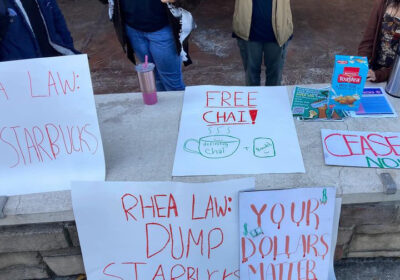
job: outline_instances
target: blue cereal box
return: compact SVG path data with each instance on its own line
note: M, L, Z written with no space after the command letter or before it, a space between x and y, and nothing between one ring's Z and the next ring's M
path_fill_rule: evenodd
M356 111L359 107L368 71L368 61L366 57L335 55L335 61L334 70L332 78L332 89L329 95L329 105L331 108L340 109L348 111Z

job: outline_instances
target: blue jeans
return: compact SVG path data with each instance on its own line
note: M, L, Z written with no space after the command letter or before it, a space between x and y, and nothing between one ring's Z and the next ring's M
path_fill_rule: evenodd
M240 38L237 38L237 42L239 47L245 72L247 86L260 86L261 63L264 57L264 64L266 67L266 77L265 86L277 86L281 84L283 68L287 50L288 41L281 47L275 42L268 42L266 43L254 41L246 41Z
M126 25L126 33L128 38L138 59L142 62L144 62L146 54L148 57L148 61L154 63L156 67L155 72L156 86L158 91L165 91L184 90L185 86L183 81L182 72L182 61L180 56L177 52L175 41L171 27L167 26L155 32L143 32L130 27Z

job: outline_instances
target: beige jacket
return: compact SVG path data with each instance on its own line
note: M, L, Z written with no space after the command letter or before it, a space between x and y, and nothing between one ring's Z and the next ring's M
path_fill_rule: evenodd
M293 26L291 9L290 4L290 0L272 0L272 24L274 33L277 41L280 46L287 42L287 41L293 33ZM252 13L252 6L253 0L235 0L235 9L233 19L233 30L236 35L241 38L245 40L249 39L251 25Z

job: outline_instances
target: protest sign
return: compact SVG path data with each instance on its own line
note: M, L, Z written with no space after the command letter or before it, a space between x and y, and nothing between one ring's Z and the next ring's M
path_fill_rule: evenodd
M315 280L328 280L328 274L334 275L332 268L332 254L335 249L332 245L332 241L333 229L335 209L335 188L305 188L299 189L269 191L241 192L239 196L241 249L240 250L240 280L288 280L292 279Z
M325 161L326 165L352 166L382 168L400 168L400 133L388 132L373 132L332 130L322 129L321 133L323 145Z
M246 174L304 172L304 166L290 107L286 87L254 87L197 86L186 88L173 170L173 176L202 175Z
M72 200L86 272L89 280L108 279L131 280L172 280L196 279L229 280L239 279L239 236L237 232L238 226L238 192L254 188L254 179L241 179L237 180L209 183L192 184L172 182L83 182L72 184Z
M89 67L86 55L69 56L13 61L0 63L0 191L0 195L12 195L69 189L70 180L105 180L105 164L102 144L95 107Z

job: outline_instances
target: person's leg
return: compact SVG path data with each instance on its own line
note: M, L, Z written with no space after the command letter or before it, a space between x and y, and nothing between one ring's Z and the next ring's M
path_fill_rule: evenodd
M180 56L177 51L176 46L171 27L168 26L160 30L154 32L146 33L146 38L150 41L149 48L152 56L154 60L156 66L156 70L165 89L165 90L169 91L184 90L185 86L183 81L182 70L182 60Z
M242 39L237 38L238 45L242 59L243 66L245 71L246 82L246 86L260 86L260 78L262 58L262 43L251 41L246 41Z
M132 28L128 26L126 26L126 31L127 37L129 41L131 44L136 56L142 64L145 60L145 55L149 56L148 57L148 62L154 63L154 60L151 54L149 47L150 44L148 39L146 38L145 33ZM156 87L158 91L164 91L165 89L161 81L157 72L156 70L154 73L155 75Z
M263 49L264 51L264 61L266 68L266 79L265 86L276 86L281 85L282 76L283 68L286 56L286 48L288 43L286 43L281 47L275 42L273 43L264 43Z

